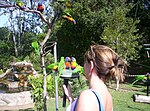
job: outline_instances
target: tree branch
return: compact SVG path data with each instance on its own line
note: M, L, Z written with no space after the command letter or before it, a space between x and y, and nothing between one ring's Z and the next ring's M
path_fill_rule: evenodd
M48 40L51 33L51 28L49 28L46 36L41 44L42 48L43 47L47 40Z
M51 23L48 22L50 21L47 21L40 11L34 10L24 10L25 12L29 12L38 14L43 21L47 24L50 29L51 27Z
M14 5L12 5L0 3L0 8L6 8L17 7Z
M4 4L0 2L0 8L12 8L10 7L18 8L23 11L25 12L29 12L38 14L40 18L41 18L43 22L47 24L48 28L51 28L51 23L49 23L49 21L45 19L45 18L41 12L40 11L27 9L27 6L26 9L22 9L22 7L17 5L14 5Z

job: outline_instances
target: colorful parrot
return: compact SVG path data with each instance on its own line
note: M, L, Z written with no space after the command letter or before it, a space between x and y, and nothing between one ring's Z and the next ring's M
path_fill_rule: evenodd
M32 42L32 46L35 50L35 52L39 55L40 55L40 51L38 42L36 41L34 42Z
M77 64L76 60L73 56L71 59L71 69L74 70L76 68Z
M66 69L70 69L71 63L70 65L71 59L70 57L66 57L65 60L65 65Z
M44 11L44 5L43 7L42 3L38 3L37 10L41 12L43 15Z
M72 17L65 15L62 17L70 21L71 23L72 21L75 26L76 22Z
M58 65L58 70L61 75L62 73L65 68L65 58L63 57L62 56Z
M17 1L16 3L17 7L18 5L21 10L25 10L26 8L26 7L22 1Z
M58 63L53 63L51 64L46 67L54 71L58 71Z
M135 77L135 80L132 84L132 85L139 81L147 81L147 76L145 75L139 75ZM148 75L148 80L150 80L150 75Z

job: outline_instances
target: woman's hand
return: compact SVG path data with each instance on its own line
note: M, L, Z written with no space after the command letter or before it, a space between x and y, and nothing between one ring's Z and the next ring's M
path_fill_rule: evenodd
M63 89L63 90L67 97L70 103L71 104L74 100L73 95L72 97L72 92L70 84L68 83L67 87L64 83L62 87L64 88Z

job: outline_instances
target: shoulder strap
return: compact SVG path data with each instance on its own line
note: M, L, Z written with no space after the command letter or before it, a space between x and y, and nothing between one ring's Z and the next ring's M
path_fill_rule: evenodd
M95 95L98 101L99 107L99 111L104 111L103 104L102 106L101 100L99 95L96 91L92 90L91 90Z
M76 110L76 108L79 96L75 101L75 104L73 110L74 111Z

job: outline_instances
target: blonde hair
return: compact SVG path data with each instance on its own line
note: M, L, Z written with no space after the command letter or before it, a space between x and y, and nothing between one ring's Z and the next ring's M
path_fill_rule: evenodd
M126 67L125 62L121 59L117 53L110 48L106 46L102 45L92 45L89 50L85 53L84 57L84 61L91 62L89 61L93 61L94 64L97 72L97 74L99 78L108 79L111 77L116 77L123 82L124 78L123 72L124 74L124 69L126 69Z

